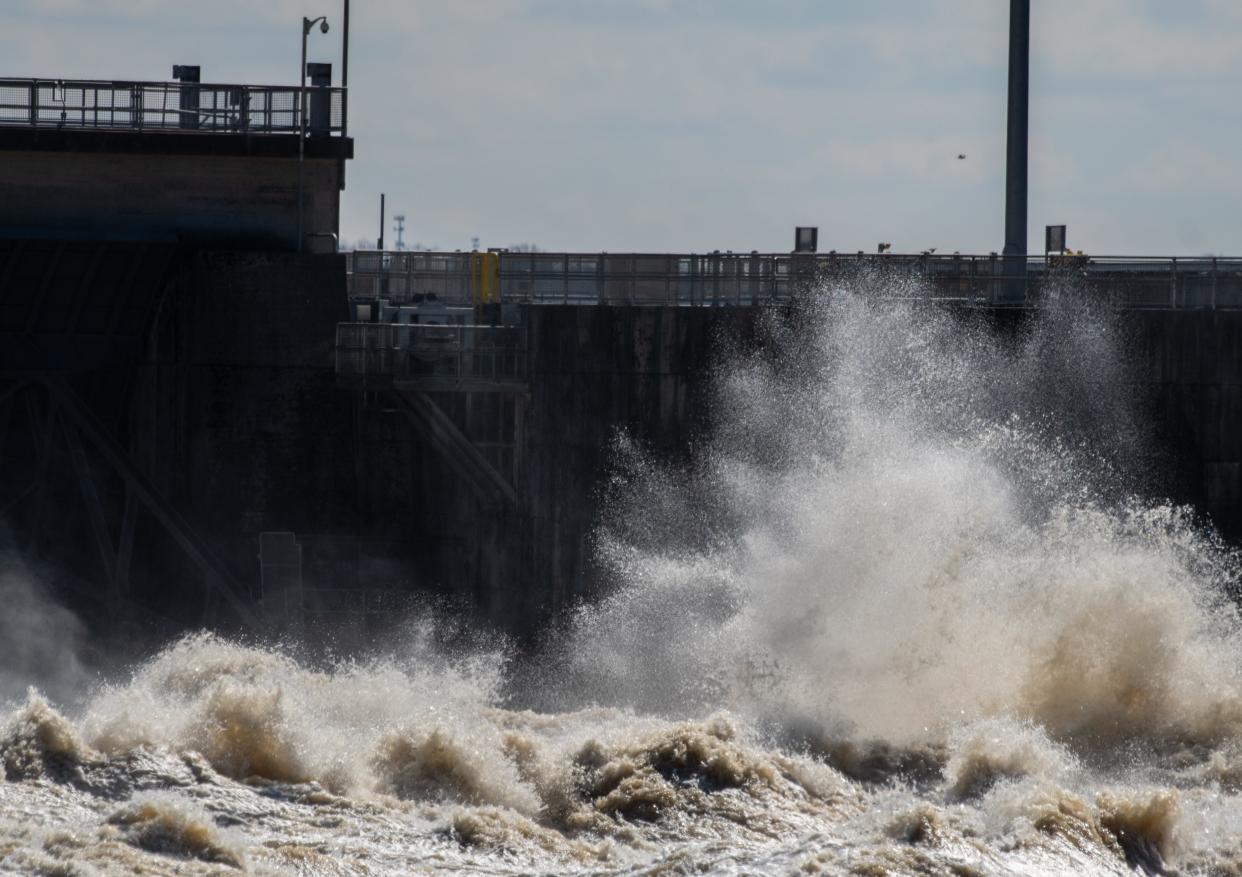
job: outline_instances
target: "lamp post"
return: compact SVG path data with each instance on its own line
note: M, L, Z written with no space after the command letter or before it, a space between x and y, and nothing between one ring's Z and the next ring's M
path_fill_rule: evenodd
M304 160L306 101L305 90L307 45L308 37L315 24L319 24L321 33L328 33L329 27L326 16L320 16L313 19L302 17L301 59L297 97L298 101L298 131L299 141L298 164L298 241L297 252L302 253L304 246Z
M350 0L344 0L343 13L342 58L342 76L341 80L342 100L341 116L342 120L342 137L347 136L348 105L348 78L349 46ZM342 161L342 175L344 170Z

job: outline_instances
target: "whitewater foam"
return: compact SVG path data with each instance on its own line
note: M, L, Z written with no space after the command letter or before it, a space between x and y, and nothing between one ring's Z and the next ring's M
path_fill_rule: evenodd
M210 815L174 796L157 793L146 793L130 802L109 817L108 823L124 827L126 841L142 849L156 853L187 856L240 868L245 866L245 855L236 843L225 840Z

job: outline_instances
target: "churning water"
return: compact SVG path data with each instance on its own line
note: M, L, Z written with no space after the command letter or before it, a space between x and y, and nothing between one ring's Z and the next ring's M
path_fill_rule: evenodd
M717 386L715 427L688 465L670 470L620 441L596 549L617 584L609 596L563 622L537 656L515 659L505 647L442 649L434 621L416 622L378 658L300 661L286 653L195 634L172 645L74 707L59 710L34 691L12 707L0 736L0 871L28 874L792 873L925 874L1242 873L1242 632L1231 596L1238 561L1191 512L1140 498L1159 482L1128 385L1124 341L1114 323L1064 299L1030 325L1000 334L981 321L878 296L902 285L866 278L767 324L765 352L730 355Z

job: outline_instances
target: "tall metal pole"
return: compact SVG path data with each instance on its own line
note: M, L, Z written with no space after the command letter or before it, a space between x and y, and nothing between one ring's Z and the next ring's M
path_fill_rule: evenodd
M344 0L343 19L342 68L342 137L347 136L348 105L348 77L349 45L350 0Z
M384 246L385 212L385 194L381 192L380 211L380 232L378 240L378 249L383 252Z
M304 89L306 69L307 40L311 24L309 19L303 17L302 24L300 71L297 89L299 150L298 155L298 229L297 252L303 252L304 230L304 176L305 112Z
M1011 0L1008 87L1005 239L1004 249L1005 273L1009 277L1004 294L1007 303L1021 303L1025 296L1027 241L1027 211L1028 177L1030 0Z

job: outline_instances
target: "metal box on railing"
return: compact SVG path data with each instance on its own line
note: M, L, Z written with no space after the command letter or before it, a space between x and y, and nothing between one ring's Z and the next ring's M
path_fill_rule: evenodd
M311 136L319 137L328 136L331 132L331 94L330 90L332 65L328 63L308 63L306 69L312 87L309 96L309 122L308 129Z

